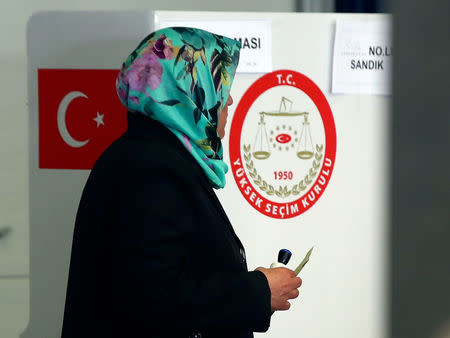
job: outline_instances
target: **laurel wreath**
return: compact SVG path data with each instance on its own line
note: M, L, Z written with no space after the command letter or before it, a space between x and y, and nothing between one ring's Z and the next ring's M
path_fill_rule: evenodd
M272 185L267 183L260 175L254 165L252 158L251 150L251 146L243 144L244 154L245 165L248 170L250 176L255 185L259 187L260 190L265 192L269 196L275 195L281 198L285 198L291 195L298 195L307 188L307 186L311 184L313 180L317 175L319 170L321 161L323 156L323 144L321 145L316 144L316 149L312 166L309 170L307 175L301 180L291 188L289 190L287 185L283 186L279 185L277 189Z

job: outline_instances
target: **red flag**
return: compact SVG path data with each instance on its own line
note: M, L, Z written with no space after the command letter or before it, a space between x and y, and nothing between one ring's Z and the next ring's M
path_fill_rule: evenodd
M38 69L39 108L39 168L54 169L91 169L96 160L107 147L127 129L126 109L120 102L116 93L115 82L119 70L91 69Z

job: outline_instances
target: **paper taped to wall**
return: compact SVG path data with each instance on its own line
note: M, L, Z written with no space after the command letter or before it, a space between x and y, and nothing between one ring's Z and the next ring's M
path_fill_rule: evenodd
M336 27L333 58L332 91L333 94L358 94L389 95L391 91L392 52L391 31L391 21L389 17L378 18L372 20L350 19L338 19L336 22Z

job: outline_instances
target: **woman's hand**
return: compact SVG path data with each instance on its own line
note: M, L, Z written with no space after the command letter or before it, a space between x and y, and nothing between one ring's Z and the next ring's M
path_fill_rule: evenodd
M283 310L287 310L291 307L287 299L293 299L298 297L299 293L298 289L301 285L302 281L300 277L296 277L294 271L284 267L280 267L268 269L261 267L259 267L254 270L258 270L264 273L268 281L269 286L271 291L271 307L272 311Z

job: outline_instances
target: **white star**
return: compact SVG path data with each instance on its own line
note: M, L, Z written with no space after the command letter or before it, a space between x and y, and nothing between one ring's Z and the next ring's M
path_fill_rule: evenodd
M97 117L93 119L97 124L97 129L100 125L104 125L104 121L103 120L104 114L99 114L99 112L97 112Z

